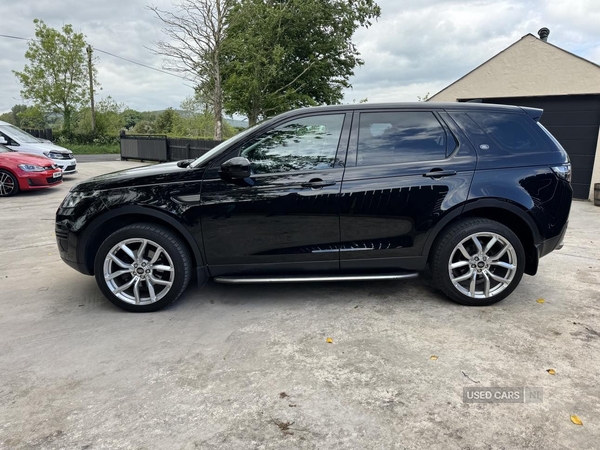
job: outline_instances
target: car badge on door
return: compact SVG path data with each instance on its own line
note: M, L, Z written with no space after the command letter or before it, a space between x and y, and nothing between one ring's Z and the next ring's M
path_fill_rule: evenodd
M482 150L489 150L490 146L489 148L489 145L485 144L482 144L478 147Z

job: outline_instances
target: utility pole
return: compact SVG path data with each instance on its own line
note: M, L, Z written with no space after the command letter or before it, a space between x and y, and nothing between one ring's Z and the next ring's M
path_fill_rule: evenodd
M86 49L88 57L88 68L90 88L90 99L91 109L92 129L93 134L96 129L95 107L94 102L94 90L93 83L92 60L92 48L89 44Z

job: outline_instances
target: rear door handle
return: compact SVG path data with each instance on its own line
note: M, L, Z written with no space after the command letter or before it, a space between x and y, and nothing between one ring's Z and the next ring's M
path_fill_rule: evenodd
M301 186L303 187L315 189L320 189L326 186L331 186L336 184L336 181L332 180L313 179L308 182L302 183Z
M424 174L423 173L423 177L429 177L434 179L439 178L450 176L454 176L458 173L457 172L453 170L433 169L431 171Z

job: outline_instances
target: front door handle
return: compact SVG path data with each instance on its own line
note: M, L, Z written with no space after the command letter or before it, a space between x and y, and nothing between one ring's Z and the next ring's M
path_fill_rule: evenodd
M423 177L429 177L435 179L449 176L453 176L457 174L457 172L453 170L445 170L438 168L433 168L435 169L431 169L431 171L424 174L423 173Z
M336 181L332 180L312 179L308 182L302 183L301 186L303 187L315 189L320 189L326 186L331 186L336 184Z

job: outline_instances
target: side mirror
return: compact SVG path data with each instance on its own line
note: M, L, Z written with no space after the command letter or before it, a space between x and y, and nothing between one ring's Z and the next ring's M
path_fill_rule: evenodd
M9 144L5 137L1 135L0 136L0 144L3 145L9 145Z
M228 160L221 165L221 169L218 174L225 180L250 178L251 174L251 164L249 160L243 157L235 157Z

